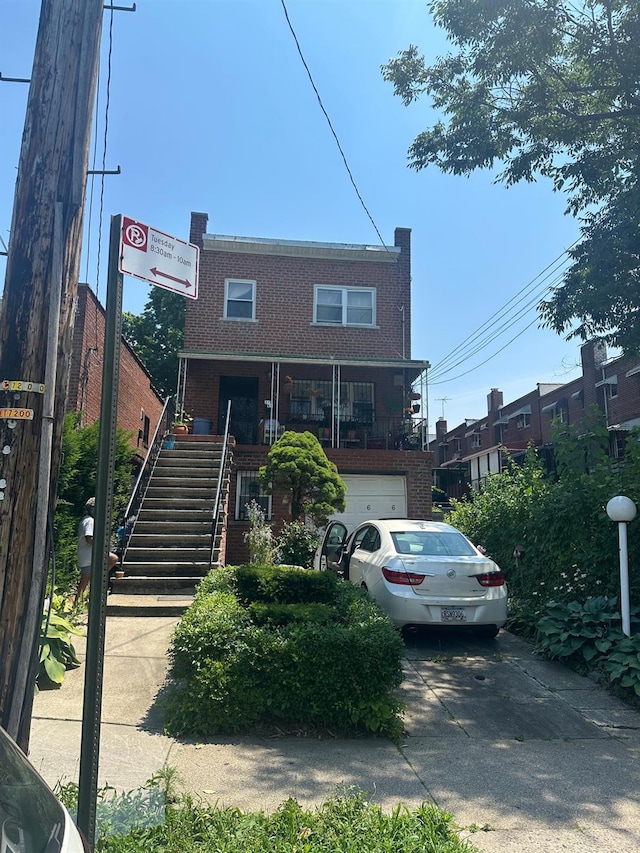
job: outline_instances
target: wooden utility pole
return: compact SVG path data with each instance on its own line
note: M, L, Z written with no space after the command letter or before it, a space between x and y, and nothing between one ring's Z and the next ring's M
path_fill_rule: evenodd
M102 24L103 0L42 0L40 18L18 172L0 322L0 380L45 383L45 377L55 375L51 411L44 401L46 395L29 391L0 390L0 408L34 409L34 420L0 418L0 657L0 722L26 751L28 747L36 657L45 584L46 558L40 566L33 553L46 553L47 529L38 519L38 473L41 467L42 436L46 426L50 428L51 476L44 498L52 515L57 485L81 251L83 217L90 138ZM52 372L46 363L47 340L51 338L50 316L60 291L60 313L57 328L57 370ZM34 599L38 618L33 622Z

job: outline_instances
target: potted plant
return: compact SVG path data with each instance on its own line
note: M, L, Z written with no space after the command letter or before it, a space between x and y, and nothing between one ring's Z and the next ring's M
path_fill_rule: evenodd
M193 420L191 416L187 414L182 406L178 410L172 424L172 432L176 435L188 433L190 425Z

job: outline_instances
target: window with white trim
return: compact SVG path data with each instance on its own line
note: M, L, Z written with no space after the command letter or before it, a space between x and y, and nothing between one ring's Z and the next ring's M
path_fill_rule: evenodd
M225 279L225 292L224 317L228 319L249 320L255 320L255 304L256 282L252 280Z
M259 504L265 515L265 519L271 519L272 503L272 497L264 491L260 483L259 471L237 471L235 520L248 520L249 516L248 511L248 505L254 500Z
M516 425L517 429L521 429L528 428L531 422L531 417L529 413L522 413L517 416Z
M367 288L361 287L353 288L316 285L314 299L314 323L348 326L366 326L373 327L375 323L375 288Z
M478 432L474 432L472 435L472 448L475 449L481 448L482 444L482 435Z

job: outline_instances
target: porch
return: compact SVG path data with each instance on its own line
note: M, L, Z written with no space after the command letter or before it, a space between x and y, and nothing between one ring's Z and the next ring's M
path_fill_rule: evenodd
M325 359L308 357L196 353L182 352L180 361L179 400L193 419L193 431L197 434L222 434L227 404L231 402L231 432L238 445L271 445L287 430L312 432L326 449L375 450L426 450L426 420L420 415L422 402L426 397L425 371L428 362L408 360Z

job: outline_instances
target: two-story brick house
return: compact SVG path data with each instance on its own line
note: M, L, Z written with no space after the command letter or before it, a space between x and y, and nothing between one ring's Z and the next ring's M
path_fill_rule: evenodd
M179 387L186 411L194 417L194 433L222 433L229 401L231 405L230 432L236 441L227 526L227 562L245 559L246 503L257 496L277 528L291 517L282 495L264 496L258 486L258 469L265 461L270 446L284 430L310 431L321 441L329 458L335 462L347 485L347 510L341 517L350 526L367 517L401 516L430 517L431 507L431 456L414 430L412 384L429 363L411 359L410 229L396 228L394 245L389 247L223 236L207 233L207 213L192 213L190 240L200 247L199 297L187 305Z

